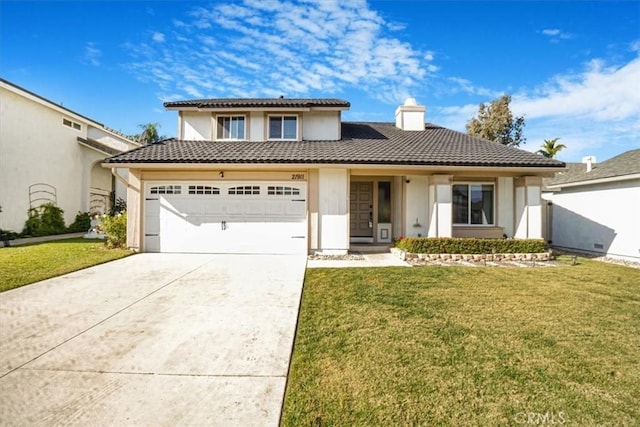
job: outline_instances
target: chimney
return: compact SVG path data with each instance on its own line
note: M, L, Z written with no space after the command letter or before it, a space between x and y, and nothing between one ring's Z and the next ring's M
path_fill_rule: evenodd
M425 115L426 107L421 105L417 105L416 99L410 97L405 100L404 104L398 107L395 112L396 124L399 129L407 131L423 131L425 128Z
M587 156L582 158L582 163L585 164L586 164L586 172L591 172L591 171L593 167L596 163L596 159L595 156Z

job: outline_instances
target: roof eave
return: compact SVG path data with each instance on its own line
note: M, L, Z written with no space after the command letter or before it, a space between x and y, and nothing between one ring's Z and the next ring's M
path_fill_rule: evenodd
M284 107L280 106L266 107L209 107L187 106L167 106L164 110L171 111L196 112L251 112L255 111L264 112L291 112L293 111L298 112L321 111L345 111L349 109L349 107L343 106L327 106L295 107Z
M557 184L547 185L546 188L550 190L560 190L567 187L574 187L607 183L625 181L636 179L640 179L640 173L633 173L635 174L622 175L618 176L595 179L577 181Z
M417 170L459 171L472 172L498 172L515 176L537 175L542 176L552 176L557 171L557 167L517 166L439 165L390 163L358 163L328 162L223 162L218 163L208 162L182 162L178 163L160 162L105 162L101 165L106 168L120 168L165 170L223 168L246 169L256 168L256 166L281 169L294 168L327 168L366 169L390 169Z

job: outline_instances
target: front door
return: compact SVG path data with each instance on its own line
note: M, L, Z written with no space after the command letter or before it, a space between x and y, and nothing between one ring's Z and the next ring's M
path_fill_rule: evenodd
M373 238L373 182L352 182L350 189L350 237L358 237Z

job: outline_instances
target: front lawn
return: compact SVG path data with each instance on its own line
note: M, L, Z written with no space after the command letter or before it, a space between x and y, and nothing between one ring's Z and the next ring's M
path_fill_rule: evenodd
M481 268L447 267L346 269L307 269L299 322L281 423L287 426L333 426L450 425L455 426L552 424L630 426L640 421L640 270L581 259L578 264L551 268Z
M15 247L0 248L0 292L95 265L127 256L133 253L129 250L115 249L106 249L103 240L89 240L80 238L55 241Z

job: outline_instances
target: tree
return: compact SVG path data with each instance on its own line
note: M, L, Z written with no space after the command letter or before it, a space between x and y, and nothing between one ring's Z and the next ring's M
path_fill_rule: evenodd
M549 140L545 140L541 147L542 148L536 152L545 157L550 158L554 158L557 153L567 147L563 144L557 144L557 141L561 138L554 138Z
M502 97L493 101L488 105L480 104L478 114L469 121L466 126L467 132L470 135L482 138L509 146L518 146L522 143L527 143L523 135L523 129L525 125L525 121L523 116L514 118L509 106L512 98L508 95L503 95Z
M139 126L142 130L142 132L133 136L132 138L146 145L154 143L166 138L163 136L159 135L158 129L160 128L160 123L152 123L140 124Z

